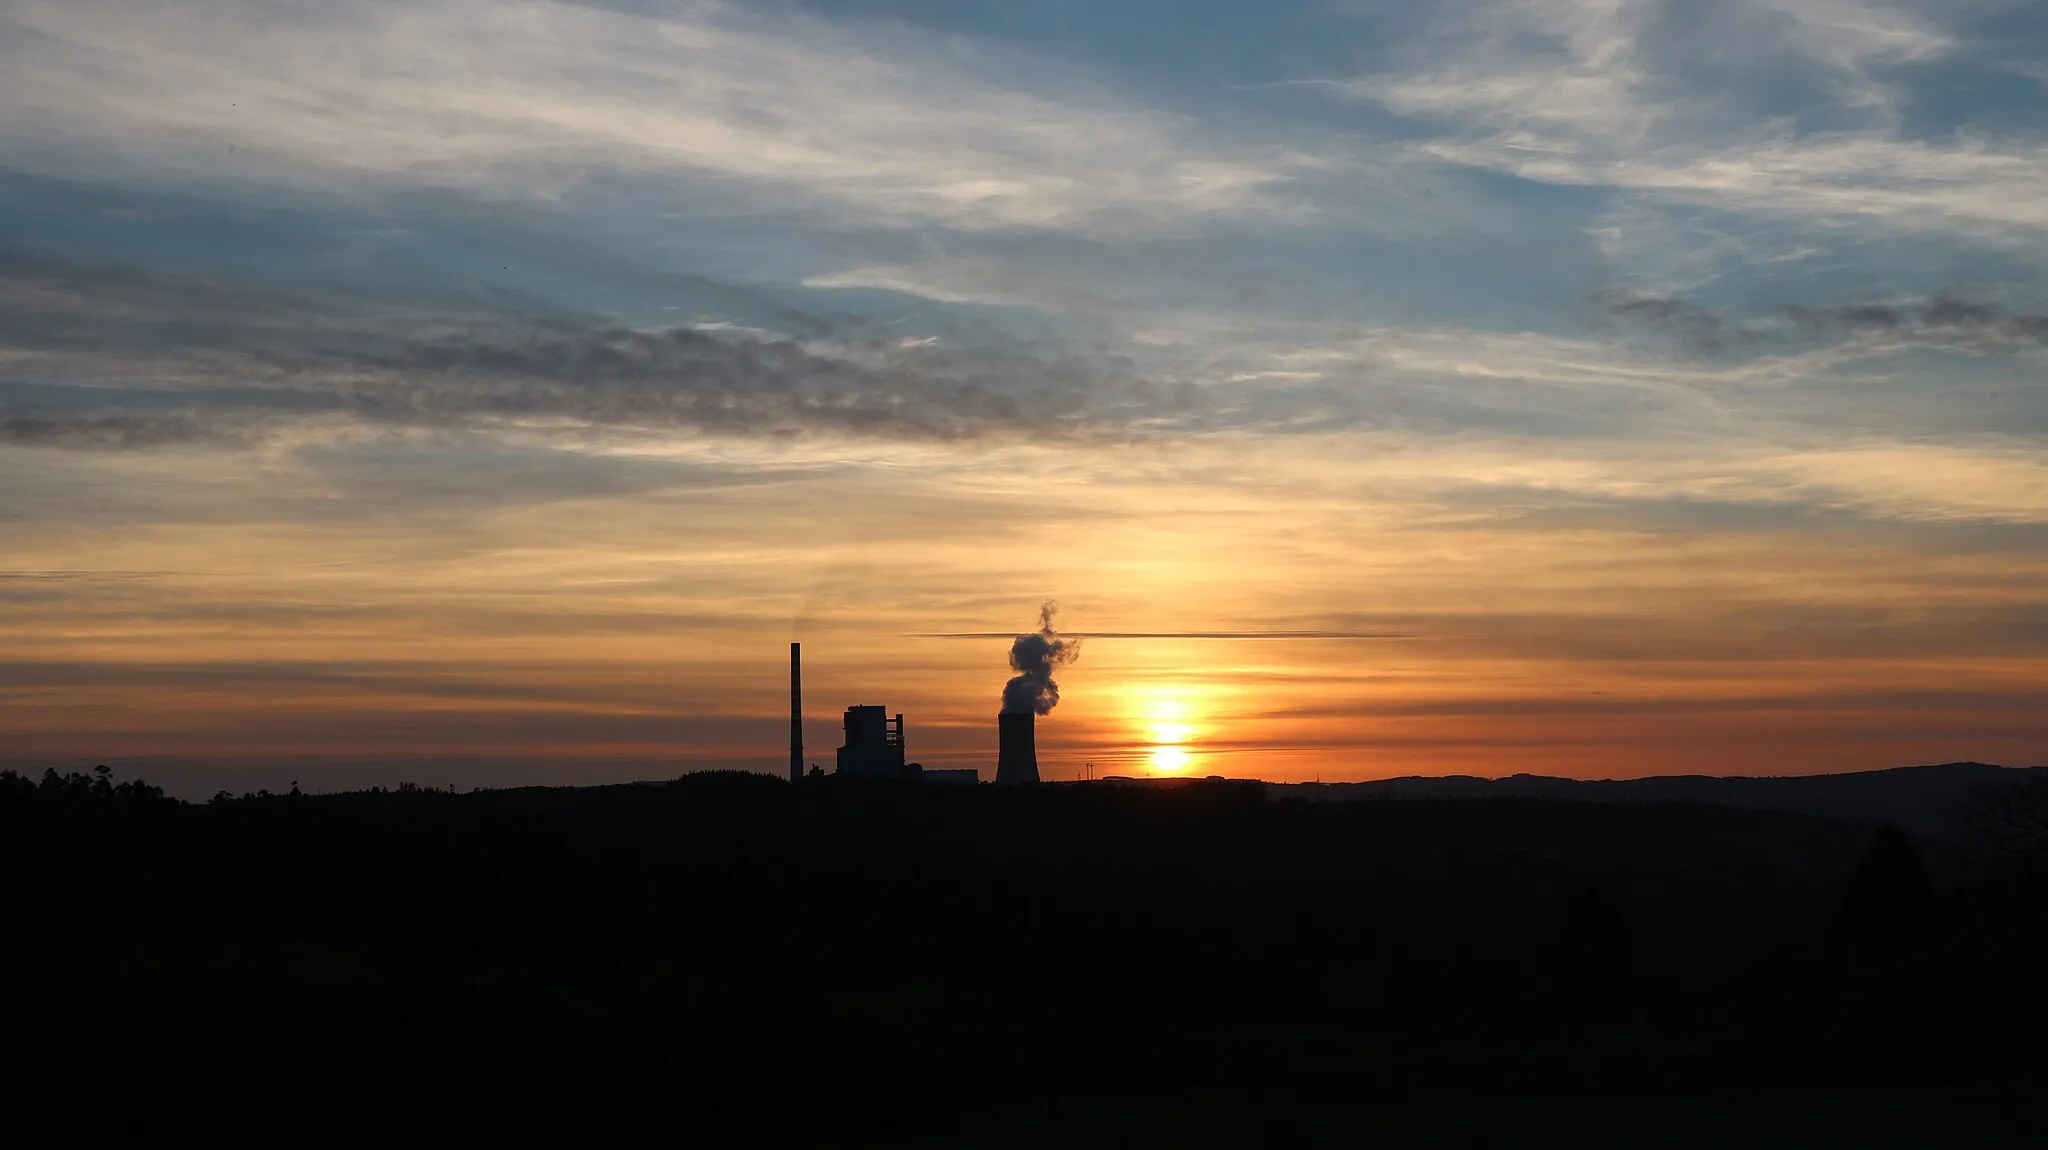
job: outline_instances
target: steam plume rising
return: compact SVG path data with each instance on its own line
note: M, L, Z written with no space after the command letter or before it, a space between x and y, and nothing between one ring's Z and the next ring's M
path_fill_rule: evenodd
M1041 609L1037 632L1017 636L1011 646L1009 658L1011 667L1018 673L1007 682L1003 694L1002 713L1047 714L1059 701L1058 688L1052 677L1053 668L1073 662L1080 654L1080 640L1058 638L1051 623L1057 610L1055 602L1047 601Z

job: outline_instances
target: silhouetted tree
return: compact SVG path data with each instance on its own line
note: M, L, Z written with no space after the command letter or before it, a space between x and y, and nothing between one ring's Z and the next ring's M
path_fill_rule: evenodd
M1903 831L1890 823L1878 828L1846 887L1842 906L1835 923L1834 940L1840 954L1880 959L1892 957L1931 935L1936 919L1936 899L1918 851Z
M2048 877L2048 772L2036 772L2020 785L1989 790L1980 799L1968 822L1971 841L1993 868L2007 876L2030 878Z
M166 799L162 789L139 780L114 784L110 767L101 764L89 775L77 772L59 774L54 768L46 769L39 782L32 784L23 776L11 771L4 773L5 785L0 787L0 793L12 798L72 804L127 804L176 801Z

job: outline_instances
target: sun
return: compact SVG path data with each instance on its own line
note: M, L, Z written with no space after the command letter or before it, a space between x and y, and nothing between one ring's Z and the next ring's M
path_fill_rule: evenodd
M1172 687L1154 687L1140 692L1132 699L1131 720L1146 745L1144 761L1150 773L1164 775L1182 774L1192 767L1195 755L1190 746L1201 732L1192 702L1186 691Z
M1150 749L1148 766L1151 771L1158 774L1178 774L1188 769L1193 758L1185 747L1177 745L1157 745Z

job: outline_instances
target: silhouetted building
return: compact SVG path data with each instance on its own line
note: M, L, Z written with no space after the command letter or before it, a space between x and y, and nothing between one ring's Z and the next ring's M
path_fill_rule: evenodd
M839 776L900 779L914 776L905 759L902 714L891 717L884 706L857 706L847 708L844 716L845 744L838 749L836 770Z
M911 764L911 770L921 781L940 785L957 786L973 786L979 784L979 773L972 769L926 769L917 764Z
M996 784L1002 786L1036 785L1040 780L1035 753L1035 714L1027 712L1004 712L999 715L999 751Z

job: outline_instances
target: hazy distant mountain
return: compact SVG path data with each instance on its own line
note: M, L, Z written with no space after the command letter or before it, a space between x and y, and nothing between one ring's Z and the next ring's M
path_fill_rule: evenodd
M1937 837L1954 837L1981 794L2048 773L2048 767L2016 768L1967 762L1826 775L1757 777L1667 776L1620 780L1582 780L1522 774L1496 780L1471 776L1407 777L1356 783L1267 784L1273 799L1300 798L1312 801L1528 796L1545 796L1584 801L1631 803L1682 801L1805 814L1865 823L1894 823L1912 832Z

